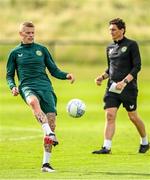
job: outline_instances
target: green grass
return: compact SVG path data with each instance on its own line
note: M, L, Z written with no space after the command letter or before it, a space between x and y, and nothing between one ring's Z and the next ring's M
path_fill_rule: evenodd
M128 119L127 115L124 109L120 108L117 118L117 127L115 136L113 140L112 155L92 155L91 152L101 147L103 140L104 114L102 100L106 84L105 82L102 87L97 87L94 83L94 78L105 68L102 66L90 66L64 65L60 64L60 68L73 72L76 76L76 84L70 85L68 81L63 81L52 79L55 90L58 97L58 106L57 127L56 131L60 142L60 146L53 148L52 165L56 170L55 174L41 173L40 170L42 159L42 131L40 126L36 121L33 116L30 109L27 107L20 97L13 97L8 88L5 81L5 62L0 63L1 68L0 75L1 79L0 87L1 91L0 96L0 179L4 180L5 179L26 179L30 180L36 179L40 180L47 179L98 179L113 180L140 179L138 180L150 179L150 151L146 154L138 154L137 149L139 145L139 137L137 131ZM140 74L140 78L139 86L140 88L138 104L139 106L138 110L140 115L144 121L148 132L150 132L149 111L149 101L150 97L148 88L150 84L150 76L149 69L143 66L143 70ZM76 119L69 117L65 110L67 102L73 98L80 98L86 103L87 109L85 114L83 117Z
M58 62L62 64L67 63L71 64L86 65L104 65L106 64L106 54L105 52L107 44L101 45L81 45L83 44L78 45L72 44L64 45L60 45L56 43L53 47L45 43L43 44L48 47L54 59ZM12 44L8 44L2 45L0 43L0 61L6 61L8 57L10 50L16 46L16 43ZM148 66L150 65L150 62L148 58L146 58L150 56L149 45L139 44L141 55L142 60L142 64Z

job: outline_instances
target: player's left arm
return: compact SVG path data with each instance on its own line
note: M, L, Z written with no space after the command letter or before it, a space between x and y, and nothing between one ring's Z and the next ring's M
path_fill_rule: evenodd
M130 74L128 74L122 81L118 82L117 83L116 88L117 90L121 90L125 88L128 83L130 82L135 78Z
M140 53L138 45L135 41L133 41L130 48L130 53L131 57L130 58L132 62L132 66L133 66L131 70L130 75L132 75L134 79L135 78L136 78L138 73L141 69L141 60Z
M141 69L141 59L138 45L137 44L135 41L133 41L130 48L130 53L131 57L130 58L132 62L133 67L128 75L121 81L117 83L116 88L116 89L120 90L124 88L125 88L125 86L129 83L135 78L136 78L138 73Z
M74 75L72 73L68 73L66 77L67 79L70 80L71 85L73 82L74 84L75 79Z
M53 59L47 48L44 48L45 58L45 64L49 71L51 75L59 79L67 79L71 81L72 84L75 80L74 76L73 75L73 74L62 71L58 68Z

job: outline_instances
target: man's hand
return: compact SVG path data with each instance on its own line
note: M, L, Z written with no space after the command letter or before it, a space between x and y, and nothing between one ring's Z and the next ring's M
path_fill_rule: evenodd
M123 90L126 86L126 85L132 81L134 77L130 74L129 74L121 81L117 82L116 89L119 90Z
M116 89L119 90L123 90L127 84L123 81L119 81L121 82L117 82Z
M104 80L103 76L101 76L103 75L99 76L95 79L95 83L100 86L101 85L103 80Z
M73 75L74 74L68 73L66 77L69 81L70 80L71 85L73 82L74 84L75 79Z
M13 96L17 96L19 93L18 87L13 87L11 91L13 95Z

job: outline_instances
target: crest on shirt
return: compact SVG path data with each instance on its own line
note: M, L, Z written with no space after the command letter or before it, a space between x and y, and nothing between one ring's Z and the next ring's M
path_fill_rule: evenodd
M126 52L127 48L127 46L123 46L121 49L121 52L124 52L122 53Z
M37 56L42 56L42 52L39 50L37 50L36 53Z

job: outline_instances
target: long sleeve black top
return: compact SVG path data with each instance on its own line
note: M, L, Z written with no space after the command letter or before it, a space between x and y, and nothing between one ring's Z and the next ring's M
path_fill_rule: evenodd
M108 68L106 71L107 74L109 74L109 79L114 81L116 82L120 81L125 78L128 74L130 74L132 75L134 79L130 82L128 87L130 88L134 87L135 89L137 86L137 75L141 68L141 59L139 49L137 44L135 41L128 39L125 36L124 38L116 42L115 41L107 47L107 56Z

